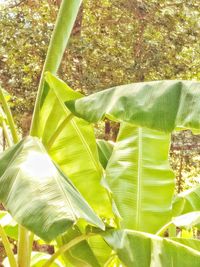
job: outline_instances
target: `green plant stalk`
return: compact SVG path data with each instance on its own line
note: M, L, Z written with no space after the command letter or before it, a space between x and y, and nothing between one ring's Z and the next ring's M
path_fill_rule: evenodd
M30 266L30 262L29 255L30 257L29 242L29 233L27 229L20 225L19 226L19 233L18 250L18 266L21 267L28 267Z
M29 251L28 262L28 266L30 266L31 258L32 249L34 238L34 234L31 232L30 231L29 238Z
M24 226L19 225L18 247L18 266L21 267L29 267L28 262L29 254L29 234L28 230L23 227ZM4 112L5 112L7 118L11 133L12 135L13 141L12 143L8 135L6 135L7 141L9 145L19 142L19 139L14 121L11 111L5 98L3 92L2 88L0 86L0 100L2 104Z
M56 259L57 258L63 253L70 249L74 246L81 242L82 241L87 240L89 237L97 235L93 233L88 233L90 234L80 236L75 238L68 243L59 248L51 257L51 258L47 260L47 262L41 267L47 267L51 266L51 265Z
M10 265L10 267L17 267L17 263L15 259L14 254L12 250L11 245L4 230L2 226L0 224L0 236L2 240L2 242L4 246L6 252Z
M29 234L28 230L26 230L23 226L19 225L18 227L19 227L18 246L18 266L21 267L29 267L30 263L30 258L31 254L30 249L26 249L30 247L29 240L28 241ZM2 123L4 134L9 146L12 146L13 143L11 139L10 138L6 125L4 125L5 123L4 121L3 124ZM8 249L6 249L6 252L9 259L10 255L10 254ZM3 229L4 228L0 229L3 230ZM14 264L13 266L15 266Z
M6 100L1 86L0 87L0 101L2 104L3 109L6 115L11 132L14 144L15 142L16 144L19 140L16 128L13 117L7 102Z
M43 68L40 80L34 111L33 116L30 133L32 135L37 135L37 124L39 116L40 105L44 90L44 76L46 71L56 74L60 64L67 44L76 18L78 13L79 8L81 4L82 0L63 0L58 14L53 33L50 42L48 49L46 59Z
M12 141L9 135L9 132L6 124L4 120L2 123L2 125L3 131L6 139L9 147L12 146Z

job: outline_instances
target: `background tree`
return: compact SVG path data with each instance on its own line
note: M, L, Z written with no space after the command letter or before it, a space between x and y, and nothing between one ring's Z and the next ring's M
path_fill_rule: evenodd
M200 8L199 1L159 0L144 1L136 0L85 0L78 16L68 48L65 53L59 73L60 77L64 80L73 88L86 94L117 85L141 81L167 79L199 79L200 73L200 59L199 54L200 38ZM17 1L10 0L1 5L0 18L0 67L0 80L3 85L13 96L13 109L18 120L22 124L24 135L28 128L39 79L49 40L54 24L58 8L61 2L60 0L31 0ZM116 135L117 125L111 125L107 120L106 125L106 139L114 139ZM174 142L180 144L180 138L183 145L184 140L193 140L190 134L175 138ZM190 149L185 153L191 156ZM200 153L197 148L195 153Z

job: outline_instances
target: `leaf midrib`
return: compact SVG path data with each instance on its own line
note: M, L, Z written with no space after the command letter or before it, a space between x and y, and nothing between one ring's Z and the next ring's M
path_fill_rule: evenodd
M140 228L140 222L141 204L141 185L142 167L142 128L138 128L138 165L137 182L137 198L136 215L136 229L139 230Z
M100 175L101 171L101 169L99 164L96 161L90 148L85 139L83 135L79 129L75 121L76 120L71 117L71 113L72 114L64 104L60 97L57 93L54 87L53 86L53 91L55 95L55 96L58 100L62 107L64 112L66 113L66 109L69 113L70 114L66 117L72 118L68 121L67 119L66 124L64 123L65 127L69 122L76 131L78 135L78 136L83 144L89 156L90 157L94 167ZM57 137L58 137L61 132L63 131L64 127L62 127L59 132L56 133ZM56 139L54 138L51 143L51 147L53 147L53 145Z

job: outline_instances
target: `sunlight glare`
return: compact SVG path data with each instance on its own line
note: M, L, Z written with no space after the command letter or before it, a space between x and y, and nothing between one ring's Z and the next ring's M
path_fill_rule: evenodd
M22 168L28 175L35 177L35 179L39 179L43 178L44 179L55 174L56 172L56 168L53 164L51 160L48 156L49 155L37 152L33 152L29 153L25 162L23 163Z

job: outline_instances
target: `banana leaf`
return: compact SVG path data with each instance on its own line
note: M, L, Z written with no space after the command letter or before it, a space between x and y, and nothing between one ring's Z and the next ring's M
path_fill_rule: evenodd
M73 247L68 251L62 254L63 261L64 261L66 266L73 266L80 267L85 266L100 267L98 260L94 254L87 241L83 241ZM60 247L63 245L68 243L75 238L82 235L82 233L81 232L77 226L71 228L64 234L60 236L57 240L58 246Z
M172 201L174 190L174 175L170 168L168 161L168 153L170 141L170 135L154 130L134 127L133 125L126 123L122 123L120 129L117 141L114 147L113 152L106 168L106 180L108 184L119 213L121 216L121 227L153 233L155 233L165 224L171 219Z
M173 238L169 238L172 240L187 246L192 248L198 251L200 251L200 240L192 238L183 238L171 237Z
M98 122L106 117L115 121L124 121L140 127L145 127L166 132L170 132L177 128L187 128L200 129L200 82L194 81L167 81L160 81L136 83L114 87L91 95L84 98L66 102L66 106L77 116L85 119L90 122Z
M83 241L75 246L67 252L65 252L62 256L66 266L73 267L73 266L80 267L85 266L83 267L90 266L95 267L106 266L105 264L112 255L112 250L105 241L100 235L98 235L90 237L88 241ZM70 229L66 234L59 237L59 241L58 245L61 246L68 243L70 241L74 238L78 236L83 235L82 234L79 229L75 228L77 229Z
M200 266L200 251L186 242L185 244L171 239L163 238L158 237L158 236L142 232L127 230L118 230L105 233L104 237L106 241L112 248L117 254L119 258L125 266L130 267L183 267L187 267L189 266L196 267Z
M197 186L193 188L180 193L178 195L177 194L173 200L173 216L176 216L194 211L200 211L200 186Z
M102 139L97 139L97 143L99 159L101 164L103 167L105 169L110 158L113 150L114 144L113 142L104 140Z
M85 219L87 222L104 229L104 224L98 217L66 176L62 172L56 164L51 160L44 147L38 138L31 137L27 137L0 155L0 200L16 221L46 241L50 241L65 231L80 219Z
M66 84L49 73L46 73L46 80L50 89L50 90L44 101L43 105L40 111L39 124L38 132L36 134L41 140L48 152L52 158L69 178L95 211L101 216L110 218L112 215L111 205L106 190L100 185L103 174L103 169L99 161L98 152L93 127L87 122L81 119L74 117L69 110L65 107L64 102L70 99L74 99L82 97L81 93L76 92L69 88Z

